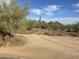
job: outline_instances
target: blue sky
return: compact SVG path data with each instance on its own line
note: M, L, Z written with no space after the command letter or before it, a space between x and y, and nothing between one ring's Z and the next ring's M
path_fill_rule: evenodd
M49 21L58 21L65 24L74 23L78 22L79 20L79 0L19 0L18 1L21 6L23 5L25 1L29 1L28 2L29 11L28 9L29 13L28 18L33 19L34 19L38 20L41 15L42 19L42 20ZM8 5L10 2L10 0L5 0L5 2L7 2ZM1 4L3 0L0 0L0 4Z
M30 9L29 13L30 11L29 18L35 19L39 19L40 14L42 18L43 19L47 21L59 21L63 23L73 23L77 21L79 21L79 0L28 0L29 4L28 2L29 6L29 11Z
M29 11L29 15L28 18L33 19L39 19L39 16L41 16L43 20L48 21L58 21L64 23L74 23L78 21L79 21L79 0L28 0ZM19 3L21 4L24 3L22 2L26 0L20 0L19 1Z

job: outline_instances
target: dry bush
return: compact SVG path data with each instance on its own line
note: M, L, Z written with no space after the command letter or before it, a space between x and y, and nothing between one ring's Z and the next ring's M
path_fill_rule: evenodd
M8 36L5 37L5 41L2 40L1 35L0 37L0 45L1 47L5 46L3 47L10 46L21 46L25 44L26 43L24 39L26 38L18 36L17 36L13 38L11 38Z

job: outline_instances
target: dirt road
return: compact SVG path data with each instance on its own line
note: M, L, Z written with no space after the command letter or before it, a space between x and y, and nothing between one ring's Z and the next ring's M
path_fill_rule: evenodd
M73 38L75 37L61 36L49 36L43 35L29 34L31 35L17 34L20 36L24 36L25 38L26 44L24 46L12 47L1 47L0 50L0 59L2 58L3 59L79 59L79 38L77 37Z

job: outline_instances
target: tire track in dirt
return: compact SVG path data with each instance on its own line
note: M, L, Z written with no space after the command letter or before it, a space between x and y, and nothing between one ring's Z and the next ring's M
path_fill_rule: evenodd
M78 45L79 43L77 42L77 47L76 44L75 45L70 42L67 38L68 41L65 40L64 42L64 39L63 39L59 37L59 39L48 36L42 36L42 35L40 36L44 40L48 41L49 43L52 43L52 45L54 45L53 48L55 47L57 50L63 51L63 52L70 53L70 54L75 54L76 53L76 54L79 54L79 48L78 48L79 45ZM57 35L56 37L58 37ZM62 40L61 39L62 39ZM69 42L70 42L70 43ZM74 42L73 42L74 43ZM55 46L56 46L56 47ZM60 49L59 49L60 48Z
M27 35L23 34L18 34L19 36L23 36L27 39L24 40L27 42L29 42L23 46L13 47L4 47L0 48L0 54L9 54L8 56L12 55L16 56L20 56L23 57L24 55L25 59L79 59L79 49L78 45L79 47L78 43L79 45L78 41L74 41L70 40L73 38L71 37L67 37L59 36L61 37L57 36L48 36L44 35L30 34ZM6 55L2 55L4 56Z

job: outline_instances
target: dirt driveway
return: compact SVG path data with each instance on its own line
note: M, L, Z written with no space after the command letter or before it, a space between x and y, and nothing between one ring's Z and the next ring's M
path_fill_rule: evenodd
M10 47L1 47L0 50L0 59L79 59L79 38L77 37L73 38L75 37L61 36L50 36L44 35L30 34L27 35L23 34L16 34L19 36L24 36L25 38L26 44L24 46Z

